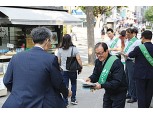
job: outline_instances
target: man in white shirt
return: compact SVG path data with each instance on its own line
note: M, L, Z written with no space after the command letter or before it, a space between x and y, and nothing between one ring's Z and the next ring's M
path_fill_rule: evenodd
M121 52L121 42L120 38L115 37L113 29L109 28L107 31L107 34L109 38L108 42L107 40L107 46L108 44L109 51L111 55L117 55L121 60L121 55L120 57L119 52Z

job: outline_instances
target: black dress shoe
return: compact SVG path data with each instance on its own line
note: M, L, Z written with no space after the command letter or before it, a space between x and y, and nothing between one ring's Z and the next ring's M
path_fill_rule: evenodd
M133 103L138 101L135 99L130 99L126 102L129 103Z

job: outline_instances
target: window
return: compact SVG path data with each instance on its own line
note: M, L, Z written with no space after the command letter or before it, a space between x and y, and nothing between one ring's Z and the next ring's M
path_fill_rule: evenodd
M6 44L9 42L8 31L8 27L0 27L0 48L2 49L3 48L7 48Z

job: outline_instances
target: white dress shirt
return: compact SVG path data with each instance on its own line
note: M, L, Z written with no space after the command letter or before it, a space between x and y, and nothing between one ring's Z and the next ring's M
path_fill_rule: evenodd
M114 36L114 37L106 42L108 46L109 49L110 47L113 42L117 37ZM115 48L121 48L121 42L120 37L114 47ZM117 54L121 51L111 51L110 54L113 55L119 55Z
M141 39L140 41L139 39L135 41L129 48L127 52L125 52L125 54L129 54L130 52L134 50L135 47L141 45ZM124 51L128 45L128 44L131 39L129 41L128 39L125 43L125 46Z

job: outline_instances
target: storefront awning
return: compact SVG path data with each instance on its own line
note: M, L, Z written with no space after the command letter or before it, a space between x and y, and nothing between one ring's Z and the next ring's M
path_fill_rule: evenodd
M9 20L12 24L31 25L76 25L81 24L82 20L79 19L73 16L66 12L62 11L58 11L44 10L29 9L15 8L4 7L0 7L0 12L1 12L7 16Z

